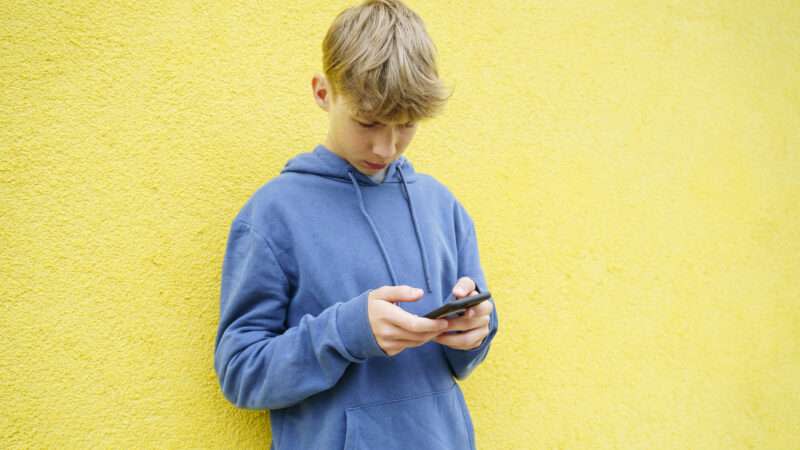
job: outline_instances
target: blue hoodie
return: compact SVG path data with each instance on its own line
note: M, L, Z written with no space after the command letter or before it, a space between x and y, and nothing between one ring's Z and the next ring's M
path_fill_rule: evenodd
M470 216L449 190L431 176L416 172L405 155L389 164L383 183L376 183L322 144L289 160L280 174L259 188L243 206L231 224L222 270L219 324L215 344L214 365L224 397L240 409L269 410L273 450L296 449L430 449L453 450L475 449L473 423L457 379L464 380L486 357L499 326L496 307L491 315L490 333L478 348L466 351L453 349L432 341L390 357L379 347L368 320L367 300L370 290L386 285L407 285L423 288L426 294L417 302L400 302L396 305L419 316L454 298L451 292L458 279L466 275L475 281L479 291L489 290L480 264L475 228Z

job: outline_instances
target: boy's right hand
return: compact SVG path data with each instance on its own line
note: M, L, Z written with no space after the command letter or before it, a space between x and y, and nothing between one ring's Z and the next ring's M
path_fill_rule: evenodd
M372 290L368 295L368 314L370 325L379 345L389 356L393 356L408 348L421 346L446 330L449 322L445 319L429 319L412 314L395 305L394 302L410 302L419 300L423 296L423 291L406 285L385 286Z

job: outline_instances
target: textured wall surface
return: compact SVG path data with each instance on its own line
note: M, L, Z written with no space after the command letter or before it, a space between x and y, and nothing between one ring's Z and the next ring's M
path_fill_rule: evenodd
M440 52L441 76L456 90L443 116L423 125L406 154L418 168L448 184L475 218L484 267L501 315L501 328L488 359L463 385L481 449L784 449L800 447L800 46L799 2L609 1L536 2L518 1L408 1L425 20ZM328 117L312 100L310 79L321 67L320 43L331 20L348 2L319 0L288 2L1 2L0 7L0 158L0 331L0 448L267 448L270 440L267 412L237 410L222 397L212 366L221 266L230 220L253 191L277 174L286 160L324 140Z

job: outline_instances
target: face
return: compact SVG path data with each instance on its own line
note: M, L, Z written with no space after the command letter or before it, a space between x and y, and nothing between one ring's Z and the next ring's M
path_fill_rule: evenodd
M331 95L327 82L323 75L317 74L312 78L312 87L315 100L321 108L329 113L329 129L324 146L346 160L360 172L368 176L379 172L383 167L369 165L368 163L373 163L384 167L400 157L410 143L416 132L418 124L405 121L399 121L388 123L380 122L368 117L357 117L342 97L334 99Z

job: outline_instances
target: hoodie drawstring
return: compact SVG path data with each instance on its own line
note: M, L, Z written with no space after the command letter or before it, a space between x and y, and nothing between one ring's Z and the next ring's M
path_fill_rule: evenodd
M393 286L397 284L397 279L384 245L377 231L376 226L366 210L361 191L359 185L352 172L352 170L348 170L348 175L355 189L361 211L368 222L375 238L377 241L383 257L389 271ZM415 212L403 173L399 165L397 169L401 176L404 193L404 197L407 201L411 212L412 220L416 236L419 249L420 249L427 290L429 293L433 293L428 270L427 255L421 240L421 236L417 222Z
M356 193L359 201L359 205L362 213L367 220L377 241L384 259L387 265L392 281L392 285L397 285L396 277L384 245L380 237L377 232L376 228L372 219L366 211L361 192L357 182L353 176L352 171L348 171L348 175L355 187Z
M411 198L410 192L409 192L405 178L400 165L397 168L402 181L402 185L405 192L405 196L410 210L411 211L412 221L416 234L418 246L420 250L422 257L423 268L427 287L429 294L433 292L432 290L427 261L427 256L424 245L422 243L421 235L417 221L415 212Z

